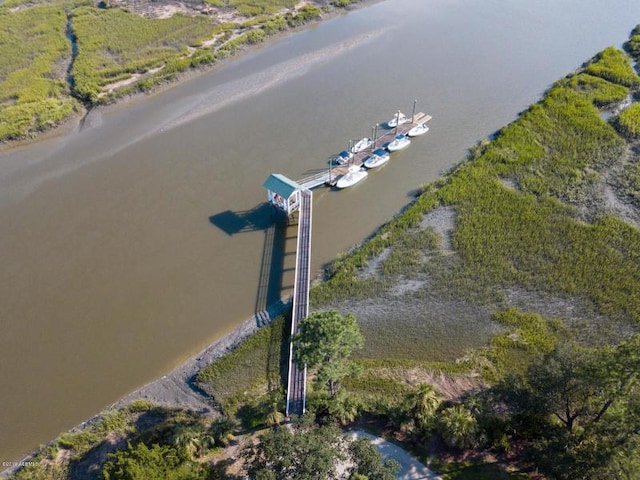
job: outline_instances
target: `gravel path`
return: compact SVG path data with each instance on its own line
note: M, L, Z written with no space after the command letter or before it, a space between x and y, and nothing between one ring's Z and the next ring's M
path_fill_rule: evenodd
M353 439L368 438L381 454L384 459L392 458L399 462L401 466L401 470L397 473L397 478L401 480L417 480L421 479L438 480L442 480L442 478L430 470L422 463L403 449L392 443L384 439L360 430L355 430L348 433Z

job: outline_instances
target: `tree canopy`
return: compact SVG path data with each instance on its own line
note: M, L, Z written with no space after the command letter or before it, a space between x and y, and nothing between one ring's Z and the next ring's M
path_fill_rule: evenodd
M354 348L362 348L364 340L354 316L350 314L343 316L335 310L313 313L299 324L299 333L293 338L297 364L317 370L317 379L319 383L326 384L332 397L337 393L342 379L353 371L352 365L347 361Z
M586 349L571 345L562 346L533 362L523 377L510 379L501 384L506 402L512 409L512 418L517 431L530 443L530 458L541 471L555 478L562 479L606 477L615 464L618 471L631 471L640 474L633 460L637 456L640 430L640 390L637 383L640 378L640 334L614 347L609 346L598 349Z

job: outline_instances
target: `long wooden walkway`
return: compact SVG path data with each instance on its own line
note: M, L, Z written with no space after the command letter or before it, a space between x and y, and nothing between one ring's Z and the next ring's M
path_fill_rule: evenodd
M308 316L309 308L310 266L312 218L312 192L305 188L301 193L298 223L296 261L291 330L291 338L297 333L299 322ZM300 369L294 361L293 342L290 342L288 379L286 409L286 415L302 415L305 411L306 383L306 366Z
M374 144L370 147L361 152L355 154L348 164L328 169L324 172L301 179L296 182L303 187L309 189L324 185L329 185L334 186L339 177L347 173L350 166L354 165L361 167L364 161L375 149L383 147L392 141L396 134L405 134L415 126L428 122L432 117L422 112L414 114L410 122L400 125L396 128L386 130L380 137L376 138Z

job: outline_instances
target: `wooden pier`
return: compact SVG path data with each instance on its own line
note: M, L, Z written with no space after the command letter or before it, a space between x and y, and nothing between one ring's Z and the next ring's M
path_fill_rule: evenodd
M307 189L311 189L323 185L334 186L337 181L340 177L348 172L349 167L354 165L361 167L364 161L373 151L386 145L394 139L396 134L405 134L415 126L428 122L432 117L424 113L420 112L414 115L410 122L400 125L396 128L392 128L384 131L382 135L376 139L372 146L354 155L348 163L338 166L333 166L326 171L321 173L306 177L297 181L299 185Z
M312 191L303 188L300 192L300 204L299 208L297 241L295 274L291 328L291 339L298 331L298 324L308 316L309 310L310 265L312 218ZM302 415L305 411L306 385L306 367L300 368L294 360L293 342L290 342L288 380L286 403L286 416L294 415Z
M431 116L420 112L412 116L409 122L383 131L382 135L374 141L372 146L354 155L346 165L332 166L324 172L304 178L296 182L280 174L271 174L263 185L267 189L269 202L290 217L298 210L297 245L291 328L291 340L298 332L298 324L309 315L310 267L312 219L312 188L323 185L332 185L354 165L362 167L364 160L376 149L384 147L394 139L396 134L405 134L414 127L429 121ZM292 340L289 346L289 364L286 400L286 416L304 414L306 407L306 366L300 367L295 363L294 345Z

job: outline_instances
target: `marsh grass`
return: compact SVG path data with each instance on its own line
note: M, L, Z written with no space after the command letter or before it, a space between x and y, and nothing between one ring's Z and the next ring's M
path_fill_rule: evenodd
M66 38L66 13L62 6L44 4L13 12L0 8L0 140L18 138L33 132L44 130L59 123L71 114L77 106L77 102L71 97L69 87L66 81L65 61L70 55L70 45Z
M73 67L76 94L87 101L96 102L102 86L127 78L133 73L143 73L152 68L165 65L165 75L184 70L190 66L190 60L184 58L187 53L187 47L199 46L203 41L212 37L219 28L206 18L175 15L166 19L149 19L118 9L108 9L104 10L91 7L83 7L73 10L73 28L78 42L79 54Z
M286 374L288 361L288 340L287 321L283 318L278 318L270 325L260 330L241 343L234 351L222 357L200 371L197 377L198 382L213 398L227 414L235 414L240 406L250 399L283 386L282 379Z
M640 103L635 103L622 111L619 115L617 121L617 125L622 133L632 139L640 139Z
M640 25L637 25L631 33L629 40L625 43L624 47L634 59L636 62L640 60Z
M119 8L98 9L88 0L52 0L48 2L10 0L0 4L0 114L0 140L20 138L59 124L84 104L88 107L139 92L147 92L173 79L186 70L213 64L234 54L244 46L261 43L270 35L300 26L321 17L321 9L312 5L306 5L294 11L295 0L216 1L211 3L237 10L240 15L253 17L243 23L217 23L208 16L176 14L166 19L146 18ZM78 50L76 58L72 59L71 36L76 39ZM204 41L217 36L214 46L203 46ZM120 81L131 81L118 87ZM71 64L71 69L67 79L67 69Z

